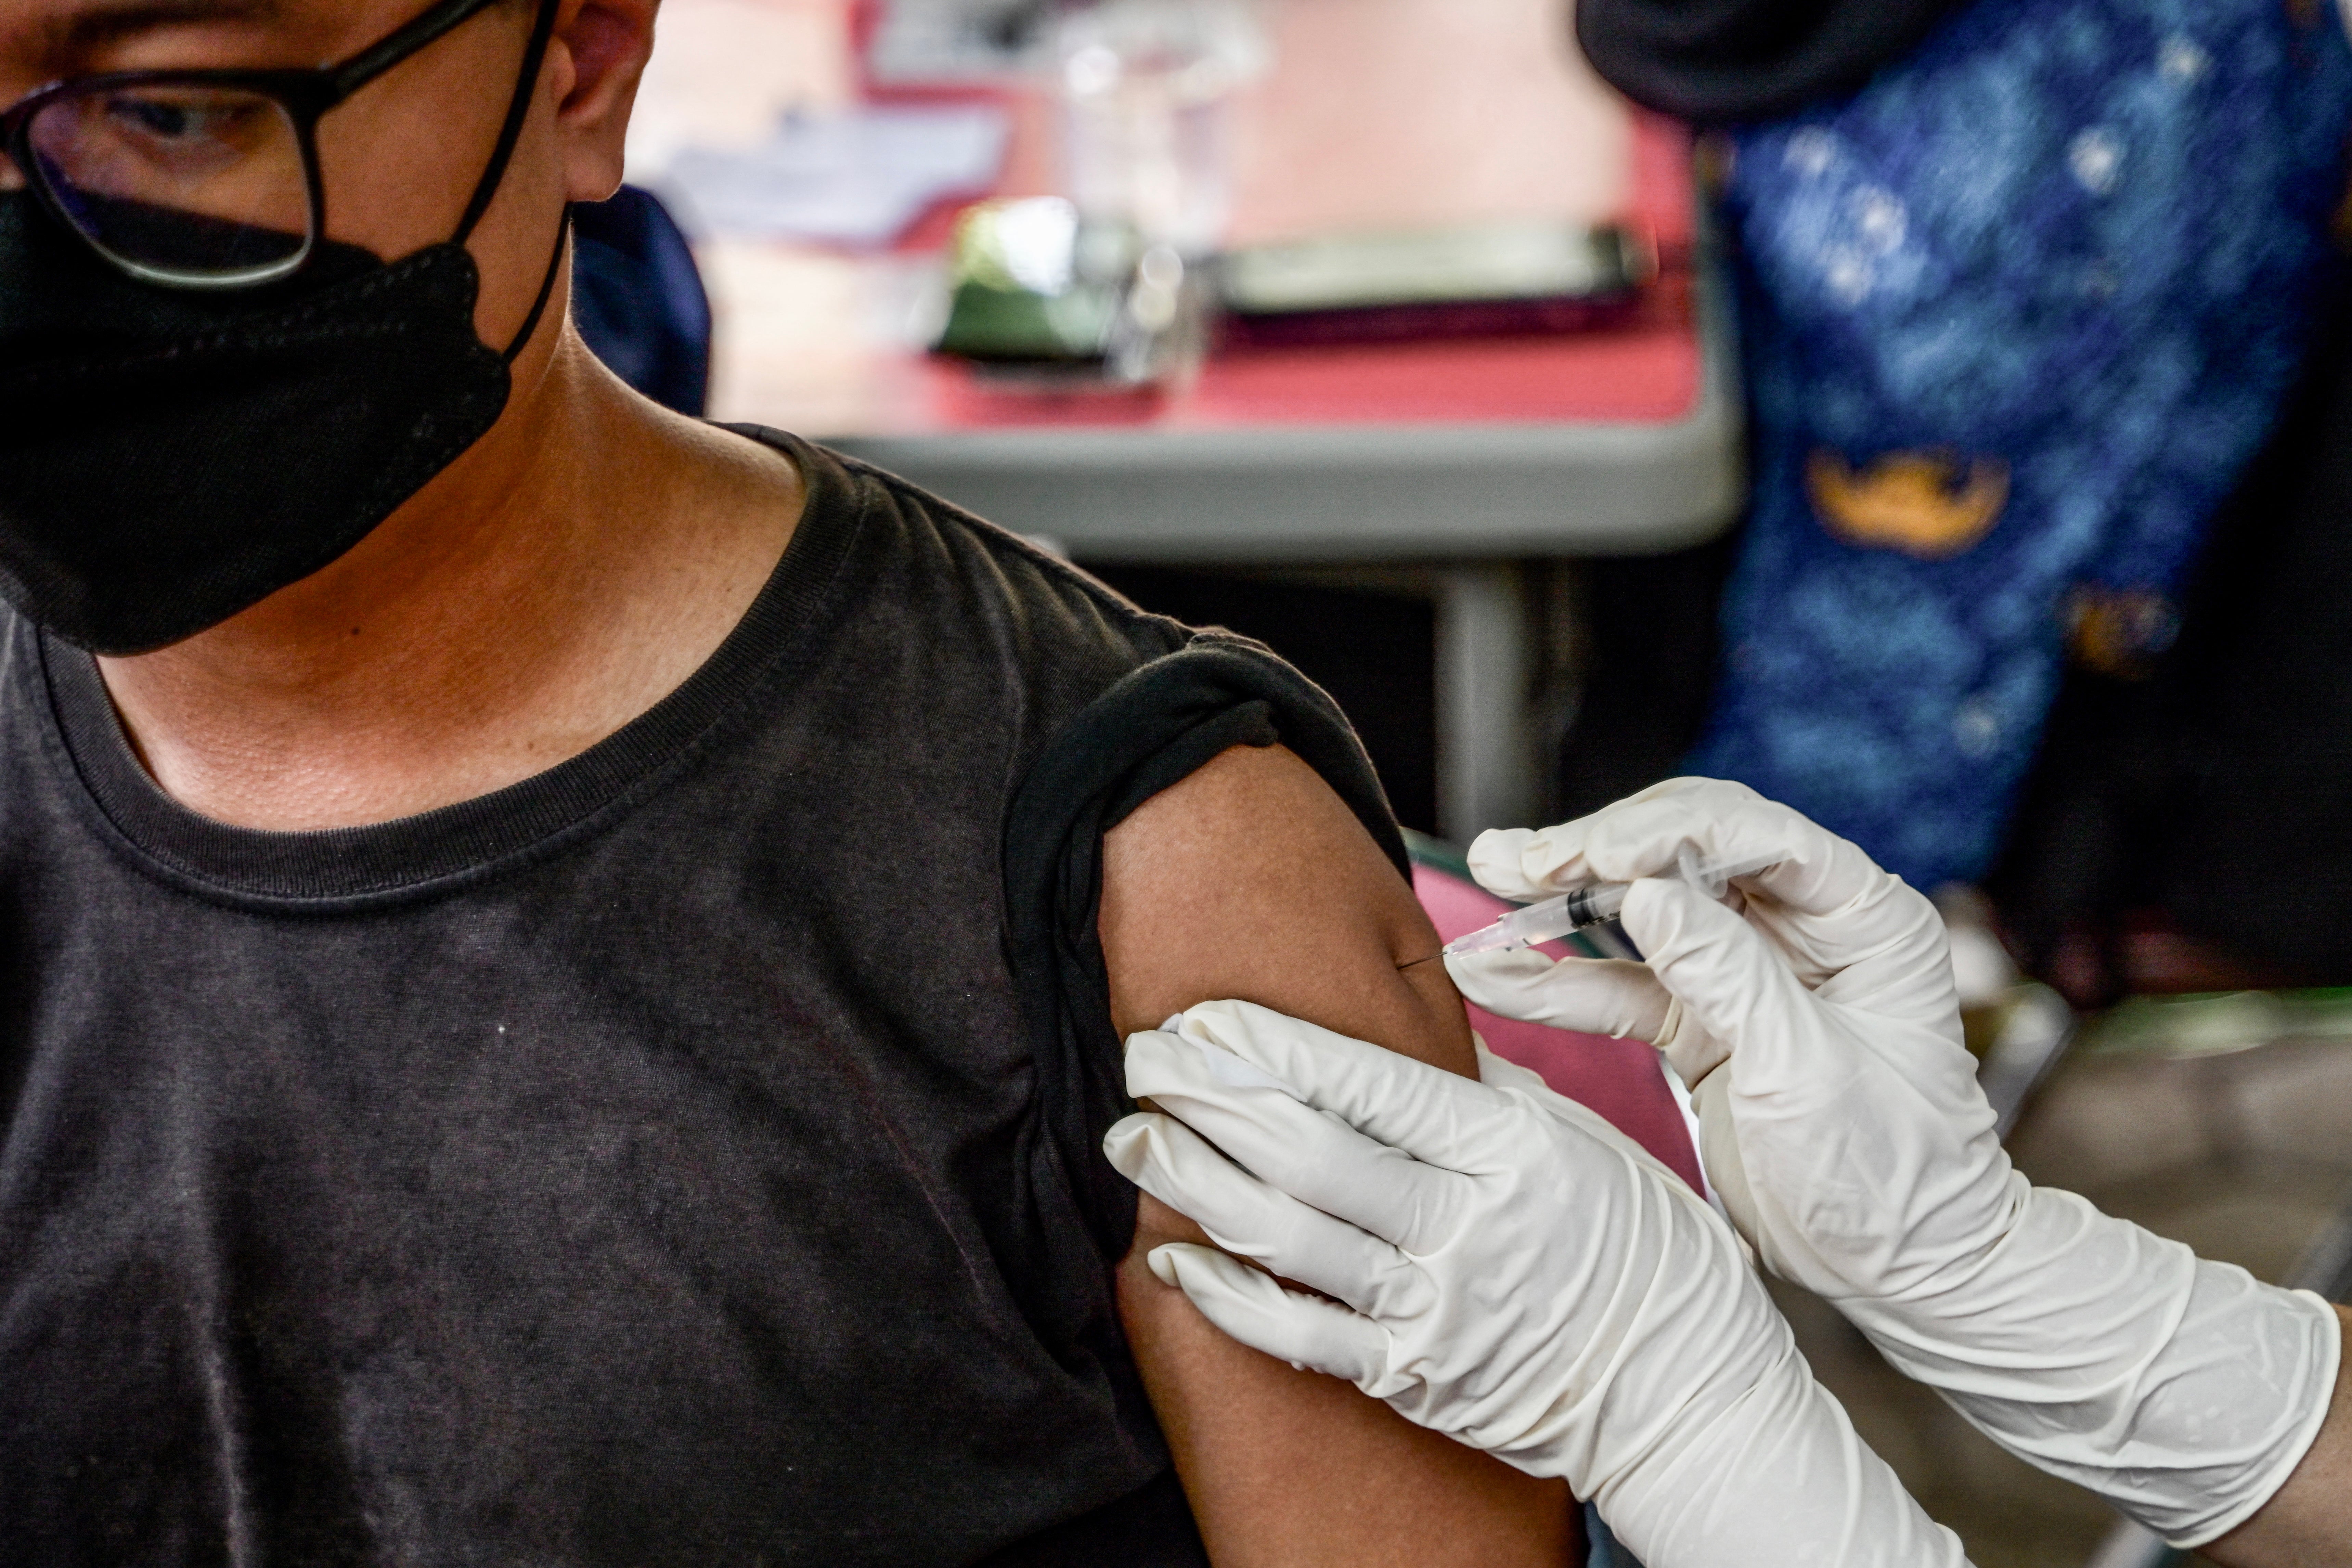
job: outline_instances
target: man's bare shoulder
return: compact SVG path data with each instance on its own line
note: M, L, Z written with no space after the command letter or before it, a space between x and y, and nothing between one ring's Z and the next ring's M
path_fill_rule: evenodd
M1459 1072L1475 1070L1466 1016L1441 964L1402 965L1437 951L1438 940L1404 879L1348 805L1301 757L1279 747L1230 749L1138 810L1107 837L1099 921L1117 1024L1129 1033L1194 1003L1224 996L1253 1000ZM1531 1568L1571 1560L1574 1505L1561 1484L1529 1477L1404 1420L1348 1384L1290 1368L1221 1335L1181 1293L1157 1281L1143 1260L1159 1242L1206 1240L1192 1222L1146 1196L1139 1205L1134 1247L1118 1271L1121 1318L1212 1557L1220 1563L1286 1568Z
M1465 1015L1441 965L1411 962L1436 952L1440 941L1407 884L1354 814L1304 761L1279 746L1234 748L1141 806L1107 837L1099 929L1111 973L1113 1014L1123 1032L1148 1026L1193 1003L1224 996L1256 1001L1462 1072L1475 1071Z

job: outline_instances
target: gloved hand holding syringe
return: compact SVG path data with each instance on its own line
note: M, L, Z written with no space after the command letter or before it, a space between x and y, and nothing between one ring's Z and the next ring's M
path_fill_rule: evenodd
M1517 950L1534 946L1617 919L1632 884L1625 882L1601 882L1516 910L1492 923L1451 941L1433 958ZM1711 900L1720 900L1730 881L1765 870L1780 859L1778 852L1726 858L1702 857L1685 845L1677 858L1675 874L1680 881Z
M1886 1357L2012 1454L2088 1489L2168 1541L2240 1568L2352 1568L2352 1376L2343 1373L2347 1318L2313 1294L2277 1289L2027 1178L2009 1163L1962 1036L1949 952L1934 906L1845 839L1725 781L1674 780L1572 824L1483 835L1467 861L1489 893L1536 902L1448 949L1448 971L1466 999L1499 1016L1652 1041L1693 1090L1707 1179L1765 1269L1828 1300ZM1407 1416L1536 1473L1566 1476L1653 1568L1955 1563L1958 1542L1927 1521L1813 1384L1712 1210L1586 1110L1483 1050L1478 1086L1263 1009L1217 1002L1129 1042L1129 1089L1158 1107L1118 1123L1105 1142L1113 1164L1205 1227L1223 1249L1169 1243L1150 1262L1229 1335L1287 1361L1350 1379ZM1549 957L1530 947L1618 911L1643 962Z

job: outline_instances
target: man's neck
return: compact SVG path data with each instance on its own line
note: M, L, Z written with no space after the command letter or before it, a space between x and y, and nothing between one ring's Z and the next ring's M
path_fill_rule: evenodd
M571 338L484 440L338 562L217 627L158 653L100 662L135 751L163 790L197 813L245 827L301 831L381 822L465 800L521 781L589 748L653 706L702 664L740 620L779 560L801 511L801 479L780 454L656 409L626 393Z

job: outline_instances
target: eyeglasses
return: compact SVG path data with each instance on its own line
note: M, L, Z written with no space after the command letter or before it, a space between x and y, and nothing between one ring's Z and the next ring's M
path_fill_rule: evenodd
M115 73L72 80L36 91L0 115L0 143L47 210L115 267L141 280L181 289L247 289L284 279L305 265L325 230L326 198L315 137L319 121L365 86L500 0L444 0L341 64L313 69L197 69ZM529 82L520 87L494 166L503 163L527 102ZM469 234L490 194L478 189L457 237ZM544 30L554 7L541 5L540 27Z

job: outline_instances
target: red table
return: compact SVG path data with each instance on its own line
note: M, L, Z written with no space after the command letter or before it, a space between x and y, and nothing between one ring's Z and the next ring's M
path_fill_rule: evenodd
M1633 320L1580 335L1213 355L1192 384L1157 395L1050 396L1005 389L919 350L940 290L936 254L846 257L780 247L713 245L703 253L722 311L717 414L788 426L874 461L1083 561L1279 568L1431 593L1439 607L1440 826L1456 839L1540 812L1542 769L1530 743L1537 626L1526 565L1546 559L1671 551L1706 540L1730 524L1741 496L1739 394L1728 317L1706 267L1685 137L1663 121L1623 121L1556 34L1549 0L1285 0L1274 8L1282 63L1246 112L1277 125L1248 146L1235 226L1244 240L1369 217L1428 221L1571 208L1579 194L1549 171L1607 156L1620 218L1654 236L1664 266L1660 284ZM1019 100L1008 195L1052 188L1050 109Z
M1056 537L1079 559L1160 563L1402 561L1652 552L1698 542L1721 530L1738 502L1736 376L1716 302L1696 275L1694 206L1685 143L1677 129L1648 120L1637 125L1630 221L1655 236L1665 268L1643 310L1621 327L1567 336L1240 353L1211 356L1193 384L1160 395L1054 396L1000 387L969 367L905 350L876 367L851 425L821 434L1012 526Z

